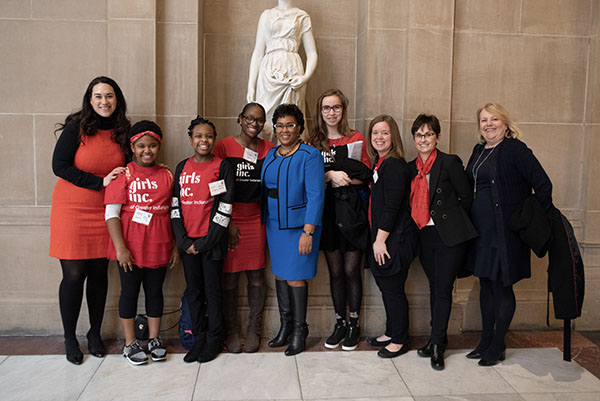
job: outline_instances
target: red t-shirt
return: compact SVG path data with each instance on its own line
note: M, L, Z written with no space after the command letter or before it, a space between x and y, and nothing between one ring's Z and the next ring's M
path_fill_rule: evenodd
M121 204L121 225L126 246L132 254L136 266L153 268L166 266L169 261L173 244L173 236L169 212L173 181L172 173L162 166L142 167L133 162L127 165L128 173L120 175L107 186L103 204ZM142 212L148 213L149 220L148 224L143 223L135 214L138 209ZM112 241L109 242L108 259L116 260L116 250Z
M186 161L182 171L178 178L180 187L179 201L181 204L181 212L184 219L184 226L188 236L194 238L199 238L207 235L210 223L210 214L214 198L210 193L209 184L219 180L219 170L222 159L215 156L211 162L195 162L192 156Z

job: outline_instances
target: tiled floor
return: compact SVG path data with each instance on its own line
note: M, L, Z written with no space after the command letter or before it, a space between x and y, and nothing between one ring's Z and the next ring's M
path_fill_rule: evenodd
M446 354L446 369L441 372L432 370L427 359L418 357L414 349L422 344L423 338L412 338L413 350L397 359L382 360L363 342L355 352L325 351L320 338L311 338L309 351L293 357L286 357L280 352L261 352L253 354L221 354L215 361L205 364L184 364L182 349L172 342L169 348L171 352L167 361L134 367L127 363L121 355L113 353L100 360L86 354L82 366L66 363L58 338L0 338L0 400L120 400L167 400L171 401L222 400L355 400L394 401L457 400L480 401L600 401L600 354L596 345L577 333L573 337L573 362L565 362L555 343L560 342L560 334L553 332L530 333L511 332L508 337L507 359L495 367L483 368L464 356L477 336L469 334L450 338L450 345L469 344L462 349L449 349ZM108 342L110 351L118 352L119 342Z

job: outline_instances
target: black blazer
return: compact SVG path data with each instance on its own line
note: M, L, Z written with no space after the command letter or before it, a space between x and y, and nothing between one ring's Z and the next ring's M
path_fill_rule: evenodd
M375 276L390 276L398 273L403 269L407 269L418 253L418 230L410 214L408 203L410 192L410 168L404 159L388 157L383 162L378 170L378 179L373 181L371 189L371 245L374 243L378 230L381 229L390 233L386 241L387 250L391 257L384 265L379 266L374 258L372 246L367 257L367 263Z
M449 248L465 242L478 236L478 233L471 221L469 216L473 198L473 189L464 170L462 162L458 156L444 153L438 149L436 159L430 171L429 188L429 209L436 228L444 244ZM411 178L417 176L416 159L410 162L411 172Z

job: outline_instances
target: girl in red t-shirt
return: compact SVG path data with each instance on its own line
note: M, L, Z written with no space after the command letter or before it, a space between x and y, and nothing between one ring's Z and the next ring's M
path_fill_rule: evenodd
M212 154L216 139L216 130L213 123L199 116L190 123L187 131L195 155L180 162L176 168L173 192L171 220L175 237L182 260L186 282L185 295L189 305L192 323L192 333L194 337L194 346L184 357L185 362L207 362L214 359L221 351L223 346L223 339L221 277L223 261L227 254L228 230L234 199L234 176L232 164Z
M134 161L128 164L126 172L118 177L107 187L104 202L106 206L105 217L111 239L107 258L118 261L121 285L121 292L119 302L119 314L125 337L124 355L130 363L137 365L146 363L148 358L136 339L134 329L134 320L136 313L140 285L144 285L145 301L150 340L147 347L153 361L161 361L166 359L166 350L159 337L160 324L164 302L162 290L168 264L172 268L178 260L178 255L173 246L173 237L169 214L170 200L173 184L173 175L167 168L157 165L156 160L162 140L161 128L153 122L144 120L137 123L131 128L129 135L130 146L134 156Z

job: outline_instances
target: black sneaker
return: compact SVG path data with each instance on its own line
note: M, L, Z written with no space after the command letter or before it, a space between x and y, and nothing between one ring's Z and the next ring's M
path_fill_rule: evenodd
M339 344L343 341L346 336L347 326L342 323L337 323L334 327L333 333L329 336L324 345L327 349L333 349L337 348Z
M159 337L157 337L150 340L148 344L148 349L150 353L151 357L153 361L162 361L166 360L167 351Z
M359 341L360 335L360 326L351 324L347 326L347 330L345 338L342 344L342 350L347 351L351 351L356 349Z
M128 346L124 346L123 355L131 364L136 365L146 364L148 360L147 356L139 344L137 339Z

